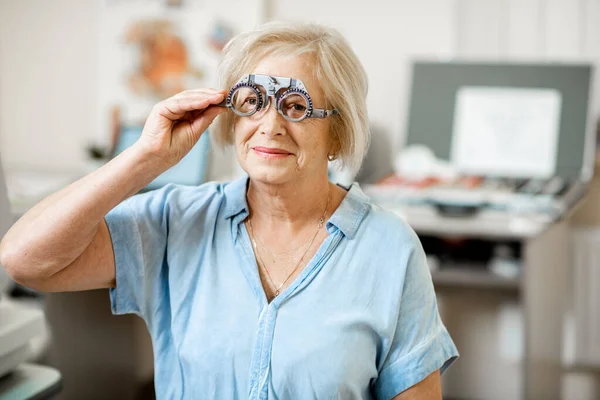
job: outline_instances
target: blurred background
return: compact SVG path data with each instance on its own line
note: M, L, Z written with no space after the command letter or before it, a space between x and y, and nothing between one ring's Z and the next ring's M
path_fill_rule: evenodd
M428 256L442 316L462 356L443 378L444 399L600 399L600 180L597 142L600 111L600 79L594 79L600 60L600 0L374 0L366 1L212 0L73 0L0 0L0 153L10 206L12 221L45 196L103 164L136 140L151 106L158 101L187 88L215 86L221 48L234 35L269 20L296 20L323 23L340 30L358 55L369 76L368 109L373 137L368 156L359 172L331 168L332 180L345 184L357 180L374 201L391 208L404 217L419 234ZM39 312L23 336L28 342L27 362L60 372L60 399L153 399L151 343L142 321L135 316L111 317L107 291L40 295L0 277L1 304ZM207 134L181 163L157 179L148 190L170 182L193 185L212 180L230 180L242 174L231 150L213 148ZM0 312L0 372L2 376L3 326L9 326L9 313ZM8 386L0 377L0 400Z

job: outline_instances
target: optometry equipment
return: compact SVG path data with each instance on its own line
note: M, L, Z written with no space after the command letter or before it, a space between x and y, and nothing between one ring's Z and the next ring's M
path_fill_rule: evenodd
M246 74L230 90L225 101L219 105L229 108L239 116L248 117L265 110L270 106L271 98L274 98L276 110L287 120L293 122L299 122L307 118L326 118L332 115L339 115L338 109L318 109L313 107L313 102L302 81L298 79L255 74Z

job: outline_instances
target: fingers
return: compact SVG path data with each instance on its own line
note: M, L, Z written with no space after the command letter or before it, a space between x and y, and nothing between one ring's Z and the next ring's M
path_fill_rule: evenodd
M217 106L210 106L203 112L192 121L191 122L192 131L201 133L204 132L216 117L227 110L226 108Z
M173 130L173 138L179 138L178 141L183 137L188 138L184 141L188 143L195 144L215 118L221 113L226 111L226 108L215 106L210 106L202 112L196 119L189 121L181 121L176 124Z
M172 121L176 121L183 118L187 113L205 109L211 105L219 104L223 101L225 94L218 91L210 93L203 91L187 91L165 100L159 103L155 106L157 114Z
M227 94L227 90L223 90L208 88L202 88L198 89L192 89L181 92L172 97L180 98L178 97L187 97L191 95L200 94L202 93L209 94L221 93L225 95Z

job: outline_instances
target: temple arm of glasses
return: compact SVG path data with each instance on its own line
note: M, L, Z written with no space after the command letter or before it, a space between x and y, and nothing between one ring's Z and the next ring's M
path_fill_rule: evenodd
M335 109L330 110L322 109L313 109L312 114L311 112L310 118L326 118L331 115L339 115L339 112Z

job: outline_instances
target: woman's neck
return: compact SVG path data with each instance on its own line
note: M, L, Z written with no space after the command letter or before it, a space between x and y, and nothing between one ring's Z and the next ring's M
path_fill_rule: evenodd
M276 185L250 180L247 197L252 220L258 222L263 228L277 230L283 229L293 232L301 230L308 224L316 223L325 213L328 218L331 207L327 207L330 210L325 210L332 192L329 181L326 176L322 179L313 179L301 182L296 181L288 184Z

